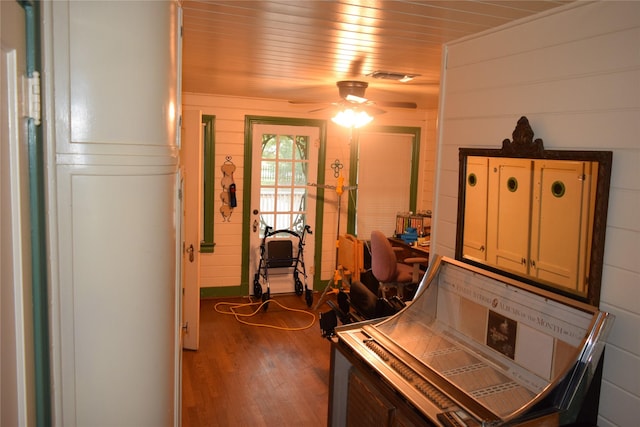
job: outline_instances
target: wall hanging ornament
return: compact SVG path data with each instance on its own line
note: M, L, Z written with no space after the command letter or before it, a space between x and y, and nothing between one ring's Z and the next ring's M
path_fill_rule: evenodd
M234 181L233 174L236 168L235 164L231 161L232 157L230 156L226 156L225 161L221 167L223 175L221 182L223 192L220 193L220 197L222 204L220 208L220 212L223 218L223 222L229 222L233 209L237 206L236 189L236 185Z

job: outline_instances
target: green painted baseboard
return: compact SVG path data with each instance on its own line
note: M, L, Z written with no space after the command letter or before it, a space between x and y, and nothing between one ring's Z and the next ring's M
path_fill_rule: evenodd
M230 286L226 287L204 287L200 289L200 298L228 297L236 297L246 295L246 290L243 291L241 286Z
M213 287L204 287L200 288L200 298L236 297L245 296L247 295L247 287L237 286ZM313 284L310 283L309 285L313 285L312 290L315 292L320 292L324 290L328 283L329 278L328 280L319 281L315 280Z

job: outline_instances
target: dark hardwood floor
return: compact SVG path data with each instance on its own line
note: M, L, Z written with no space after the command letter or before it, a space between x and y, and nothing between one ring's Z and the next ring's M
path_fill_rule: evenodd
M201 301L200 346L199 351L183 351L183 389L182 418L184 427L217 426L327 426L330 348L331 343L322 337L318 321L318 313L330 310L327 304L320 305L313 327L300 331L286 331L241 324L233 316L217 313L214 306L221 301L244 303L249 302L246 298L210 299ZM311 320L300 313L292 313L271 302L267 310L245 320L258 323L267 323L287 327L301 327ZM307 307L304 298L293 295L277 295L272 298L287 307L314 312ZM316 293L314 304L320 296ZM243 307L242 312L251 311Z

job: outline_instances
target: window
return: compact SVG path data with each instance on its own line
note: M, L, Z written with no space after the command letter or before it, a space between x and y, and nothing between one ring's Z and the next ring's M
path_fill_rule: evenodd
M305 224L307 205L308 159L309 136L263 134L260 173L261 186L260 193L260 229L263 230L265 226L270 226L276 229L289 229L301 233Z
M358 131L356 143L352 147L349 183L357 183L357 190L354 196L349 198L349 212L348 233L355 234L361 239L368 240L372 230L379 230L389 236L394 234L396 225L396 213L401 212L416 211L419 152L420 128L410 127L380 126Z

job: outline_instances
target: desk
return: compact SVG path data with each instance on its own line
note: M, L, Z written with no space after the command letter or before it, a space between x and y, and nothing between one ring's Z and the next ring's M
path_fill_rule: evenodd
M415 257L420 257L429 258L429 246L413 246L406 243L400 239L392 237L388 239L394 248L400 248L396 254L399 262L407 263L404 262L405 259ZM426 271L428 266L428 262L420 264L421 269Z

